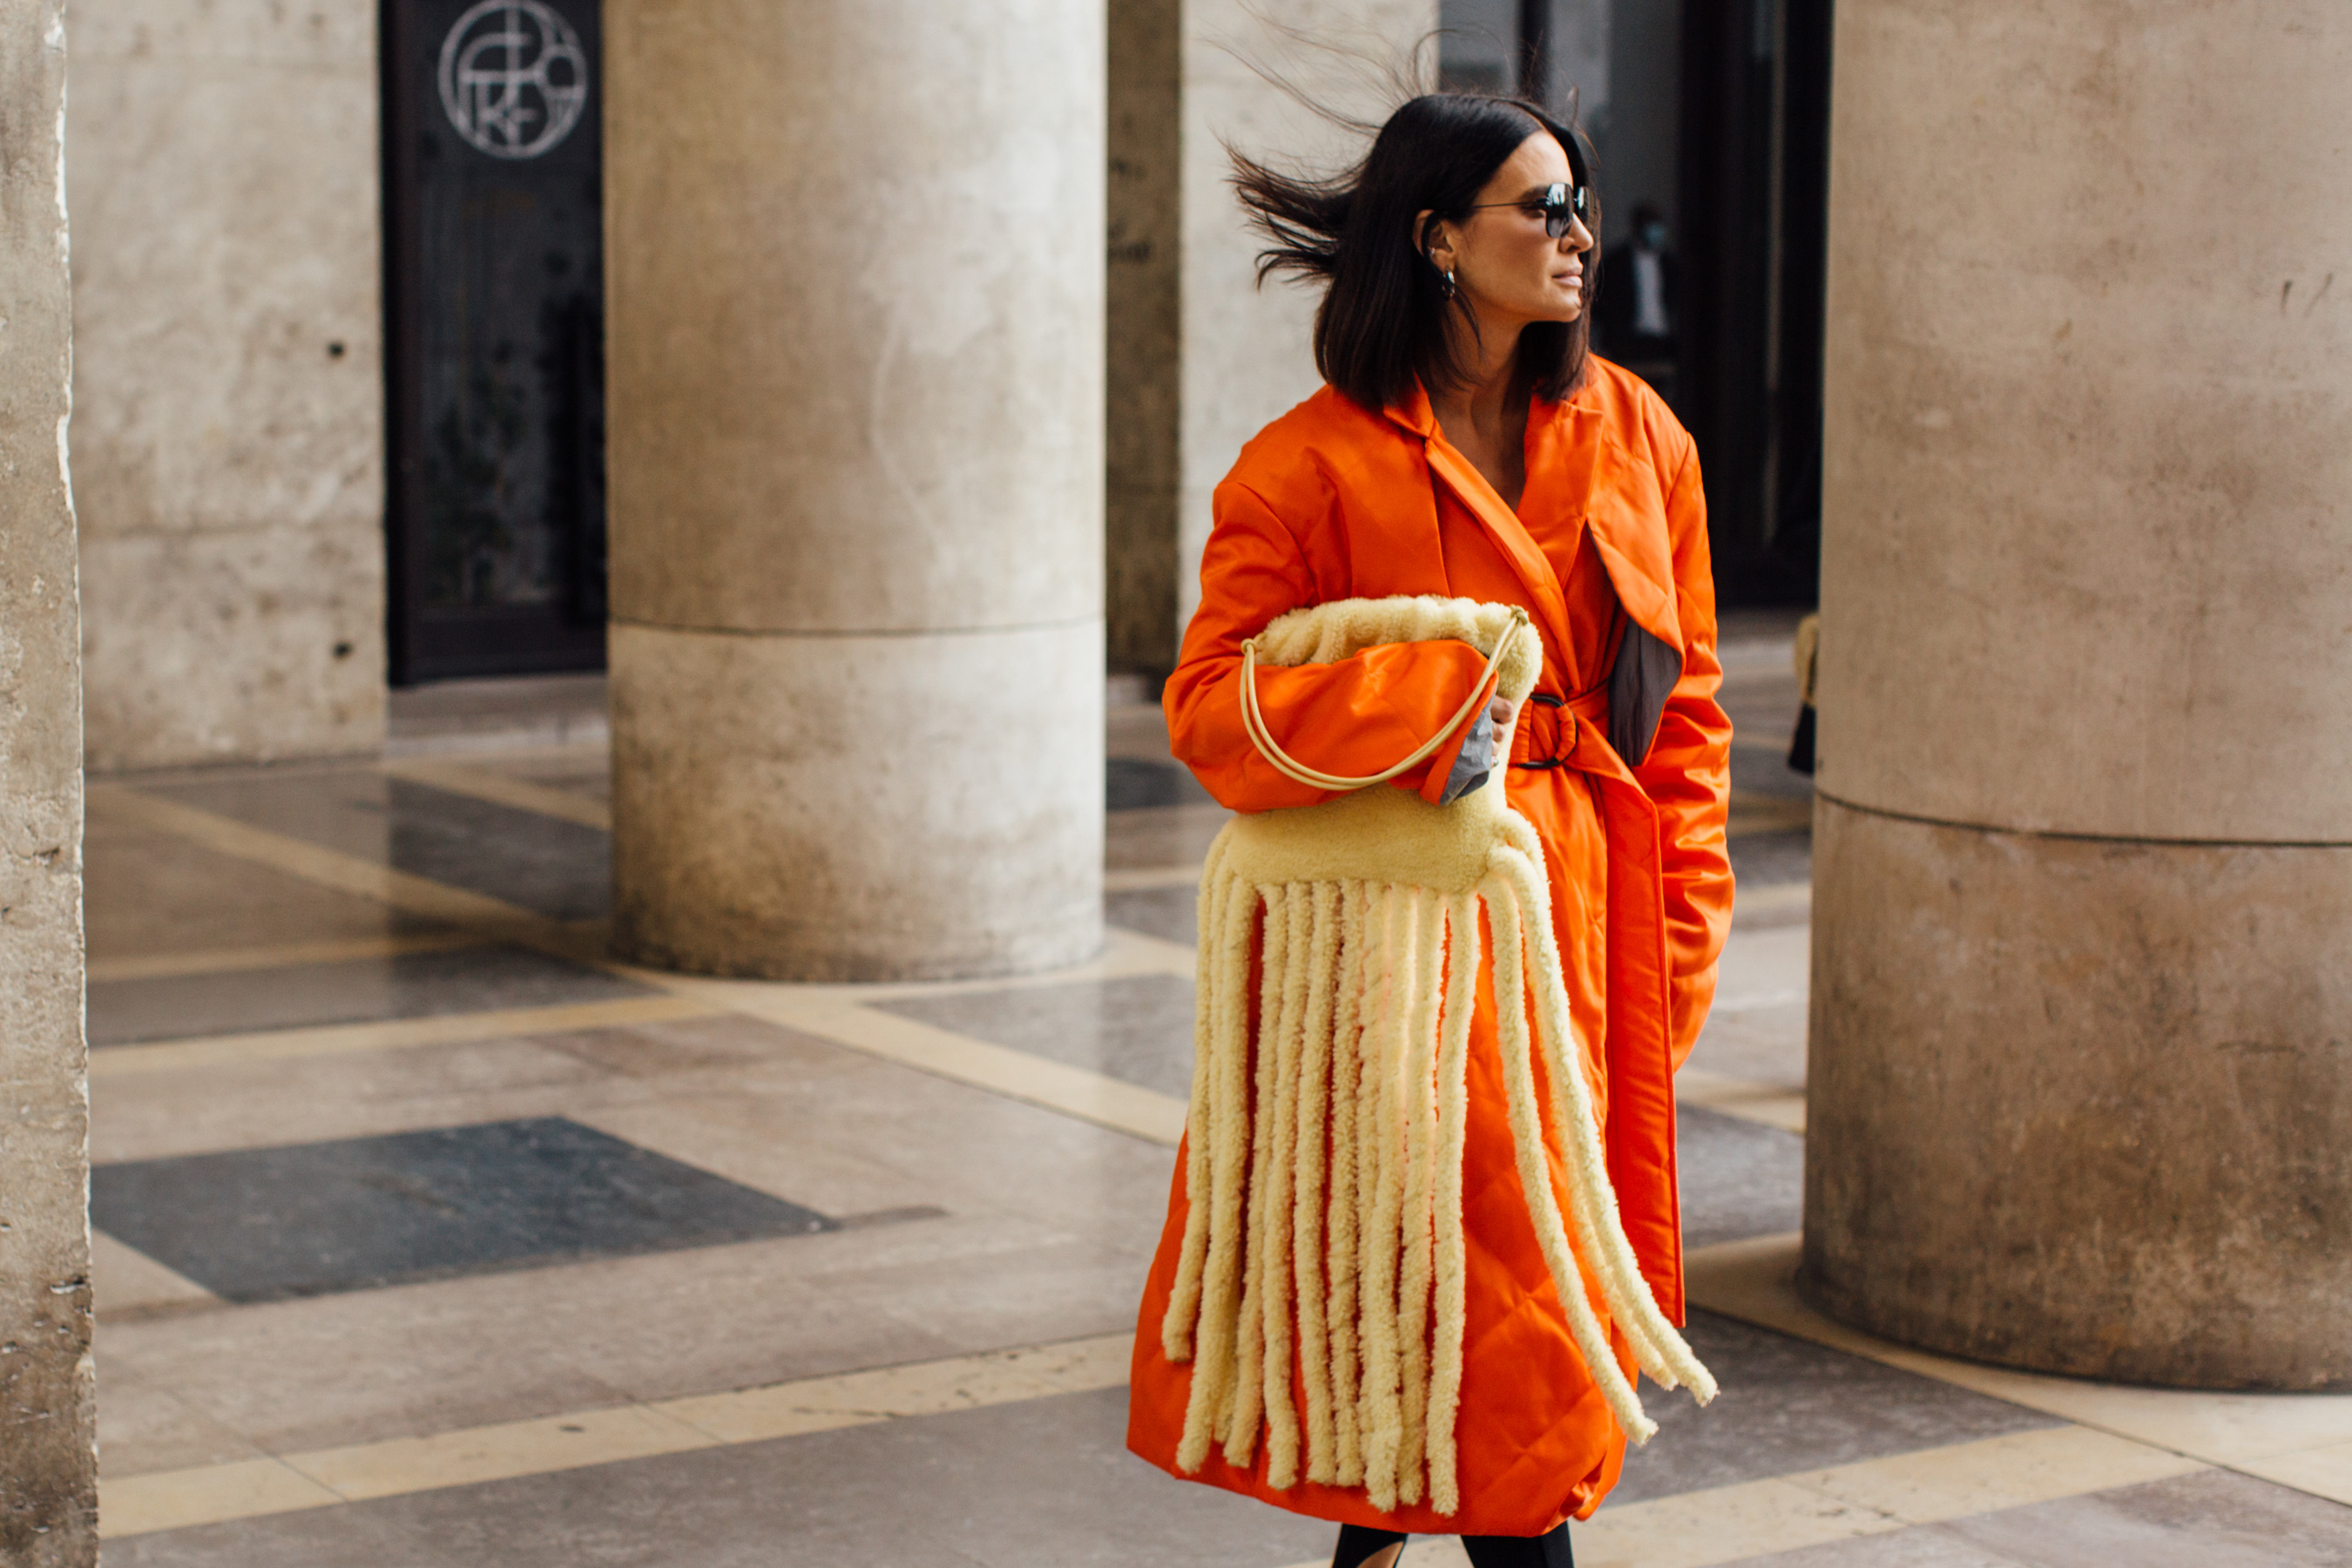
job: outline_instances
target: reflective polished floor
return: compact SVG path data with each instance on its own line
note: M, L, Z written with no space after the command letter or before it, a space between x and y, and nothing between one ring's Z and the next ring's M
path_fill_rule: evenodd
M1192 881L1223 814L1170 762L1156 708L1111 710L1106 952L1080 970L987 984L818 988L717 981L635 970L606 958L608 778L593 718L500 725L523 689L443 700L389 761L96 780L88 852L102 1523L108 1568L461 1568L903 1564L1288 1567L1328 1560L1330 1527L1165 1478L1122 1450L1128 1334L1162 1213L1190 1069ZM1764 622L1727 636L1741 900L1714 1017L1679 1087L1695 1342L1725 1389L1707 1410L1657 1397L1664 1429L1574 1544L1584 1568L2344 1564L2352 1562L2352 1397L2188 1395L2028 1376L1906 1352L1815 1318L1790 1290L1801 1187L1810 805L1781 758L1795 710L1784 629ZM1419 1541L1407 1565L1461 1564L1453 1541Z

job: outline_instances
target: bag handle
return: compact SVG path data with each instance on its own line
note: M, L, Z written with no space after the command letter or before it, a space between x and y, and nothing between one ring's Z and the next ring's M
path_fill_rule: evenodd
M1531 623L1524 606L1511 605L1509 625L1503 631L1468 699L1435 734L1394 765L1376 774L1356 777L1326 773L1301 764L1288 755L1273 737L1259 709L1255 678L1257 658L1256 637L1244 641L1241 649L1243 658L1241 700L1244 728L1255 747L1270 765L1294 781L1319 790L1349 792L1388 782L1427 759L1481 705L1486 687L1519 630Z

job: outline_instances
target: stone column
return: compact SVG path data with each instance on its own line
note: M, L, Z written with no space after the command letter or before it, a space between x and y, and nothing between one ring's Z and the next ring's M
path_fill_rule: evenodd
M829 981L967 977L1081 961L1099 947L1103 788L1104 27L1102 0L850 0L782 7L764 0L607 0L605 28L614 848L619 946L646 962L698 971Z
M76 529L66 467L71 336L61 137L66 74L62 0L0 0L0 1561L30 1568L90 1568L98 1557L89 1266L87 1058L82 1026L83 953L81 921L82 740Z
M2352 1384L2352 226L2339 151L2352 135L2352 12L2331 1L1853 0L1837 16L1805 1287L1826 1311L1873 1331L1947 1352L2049 1371L2194 1387L2309 1388Z

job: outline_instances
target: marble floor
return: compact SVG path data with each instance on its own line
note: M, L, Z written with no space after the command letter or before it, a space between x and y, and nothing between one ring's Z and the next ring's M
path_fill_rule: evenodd
M1122 1451L1128 1334L1166 1193L1189 1068L1193 877L1222 815L1167 758L1156 708L1111 710L1106 952L1078 970L991 984L847 987L720 982L637 970L606 957L608 784L593 690L562 688L562 713L501 729L528 686L436 698L387 761L96 780L89 796L89 1005L104 1550L108 1568L484 1568L963 1563L1289 1566L1328 1559L1329 1528L1167 1479ZM1780 762L1795 707L1783 626L1727 636L1741 897L1716 1013L1680 1086L1694 1341L1725 1387L1714 1406L1654 1398L1664 1428L1575 1543L1583 1565L1986 1568L2352 1563L2352 1397L2188 1395L2027 1376L1905 1352L1815 1318L1789 1288L1801 1212L1809 792ZM1455 1542L1424 1541L1408 1564L1461 1564Z

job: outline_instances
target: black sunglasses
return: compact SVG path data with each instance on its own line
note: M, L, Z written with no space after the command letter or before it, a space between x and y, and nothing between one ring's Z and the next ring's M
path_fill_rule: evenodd
M1589 186L1556 183L1547 187L1540 199L1496 204L1475 204L1468 210L1479 210L1489 207L1517 207L1542 214L1547 237L1557 239L1567 234L1572 220L1580 221L1587 216L1589 210Z

